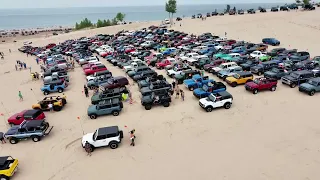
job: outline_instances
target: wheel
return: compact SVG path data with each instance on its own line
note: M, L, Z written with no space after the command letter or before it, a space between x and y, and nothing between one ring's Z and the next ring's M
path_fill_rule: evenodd
M63 89L62 88L58 88L58 92L61 93L63 92Z
M62 107L60 106L54 106L53 109L55 111L61 111Z
M213 108L212 106L209 106L205 108L207 112L212 112Z
M118 147L118 143L113 141L109 143L110 148L112 149L116 149Z
M164 102L163 105L165 107L169 107L170 105L170 103L168 102Z
M31 137L34 142L37 142L41 140L41 137L37 136L33 136Z
M275 91L276 90L276 86L272 86L270 90L273 91Z
M313 91L312 89L309 93L310 96L313 96L315 93L314 89Z
M96 119L97 117L97 115L95 114L91 114L90 117L92 119Z
M150 104L146 104L145 107L146 110L150 110L152 107L152 105Z
M17 144L18 143L18 139L14 137L11 137L9 140L10 143L13 144Z
M258 89L254 89L253 92L253 94L257 94L258 93Z
M228 76L223 76L223 80L225 81L227 77Z
M224 104L224 108L227 109L229 109L231 107L231 103L228 102Z
M63 105L67 104L67 100L66 99L62 99L62 101Z
M0 178L0 180L9 180L10 178L4 175L3 174Z
M247 83L253 81L250 79L245 82Z
M189 87L188 89L191 91L195 90L194 89L194 87Z
M258 72L258 75L261 76L262 74L262 72Z
M232 88L233 87L236 87L238 85L236 84L238 83L235 82L231 83Z
M14 126L16 124L10 123L9 122L10 127Z
M119 111L114 111L112 112L113 116L118 116L119 115Z
M291 88L295 88L296 86L295 82L294 84L293 82L290 86Z
M43 91L44 95L48 95L49 93L49 91L44 91L44 93Z

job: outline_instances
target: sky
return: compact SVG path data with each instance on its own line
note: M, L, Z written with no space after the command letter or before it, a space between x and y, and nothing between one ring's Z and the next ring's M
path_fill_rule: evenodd
M23 8L50 8L73 7L101 7L124 6L138 6L145 5L143 6L164 5L167 0L108 0L0 0L0 9ZM177 4L183 5L196 4L228 4L251 3L287 3L294 2L294 0L223 0L225 1L217 0L177 0Z

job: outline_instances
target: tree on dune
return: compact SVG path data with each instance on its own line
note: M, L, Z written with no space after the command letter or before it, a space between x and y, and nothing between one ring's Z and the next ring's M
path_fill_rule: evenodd
M177 10L177 5L176 0L168 0L165 5L165 9L167 13L168 11L169 15L170 23L172 24L173 13L174 14L175 14Z
M229 12L231 7L230 6L228 3L227 7L226 12Z
M116 19L121 22L126 18L124 17L127 16L123 13L119 12L118 14L117 12Z
M303 4L305 5L310 4L310 0L303 0Z
M104 22L102 20L98 19L97 24L96 23L97 28L104 27Z

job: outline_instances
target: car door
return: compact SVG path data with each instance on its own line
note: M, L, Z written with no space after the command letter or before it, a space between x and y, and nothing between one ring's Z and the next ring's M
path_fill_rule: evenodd
M108 144L106 135L98 135L94 143L95 147L101 147L109 145Z
M107 114L107 105L99 105L99 109L97 114L99 115L103 115Z

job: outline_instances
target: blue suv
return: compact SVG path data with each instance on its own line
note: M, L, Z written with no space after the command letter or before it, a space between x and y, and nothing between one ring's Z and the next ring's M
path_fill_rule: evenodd
M263 40L262 38L262 43L274 46L280 45L280 41L274 38L264 38Z
M66 81L62 81L62 82L47 84L42 87L41 90L44 94L45 95L47 95L51 93L56 92L62 93L67 86L68 85L64 82Z

